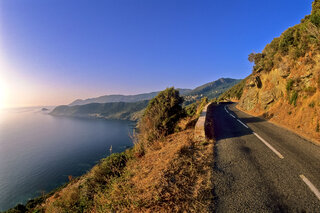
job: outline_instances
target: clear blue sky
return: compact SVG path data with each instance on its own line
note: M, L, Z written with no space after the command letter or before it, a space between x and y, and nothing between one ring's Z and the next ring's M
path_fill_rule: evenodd
M304 16L310 13L312 0L238 0L228 1L206 0L70 0L0 0L0 42L1 54L0 81L7 96L23 97L18 100L8 97L6 106L54 104L65 104L74 99L114 93L131 94L160 90L170 86L182 88L192 88L222 77L243 78L250 74L252 65L246 59L250 52L260 52L274 37L278 37L285 29L299 23Z

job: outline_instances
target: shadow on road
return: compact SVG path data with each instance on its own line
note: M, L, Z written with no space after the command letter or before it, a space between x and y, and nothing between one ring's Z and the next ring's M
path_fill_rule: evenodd
M206 137L209 139L215 139L216 141L224 139L231 138L240 137L246 135L251 135L253 131L245 127L241 124L234 118L225 112L224 106L234 104L230 102L231 103L212 104L208 106L206 119L205 126ZM241 121L245 123L263 122L264 120L260 118L254 117L247 118L242 118Z

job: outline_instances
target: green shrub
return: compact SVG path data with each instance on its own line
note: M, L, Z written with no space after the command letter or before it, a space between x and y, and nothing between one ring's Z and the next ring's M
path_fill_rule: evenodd
M310 17L311 24L312 22L316 27L320 27L320 15L318 14L312 14Z
M199 103L195 102L194 103L187 105L184 109L186 116L192 117L193 116L196 114L197 108Z
M175 126L177 122L182 115L182 106L183 98L179 96L179 91L172 87L165 90L161 92L154 98L150 101L147 107L141 120L139 121L138 126L140 132L139 136L139 140L150 142L163 137L174 132Z
M297 91L293 91L293 93L292 93L290 98L289 103L295 106L296 106L296 102L298 97L298 92Z
M124 153L114 153L106 158L102 159L96 168L93 169L93 178L94 182L101 184L105 183L105 182L111 178L115 177L119 177L122 171L122 170L125 166L128 159L126 154Z
M293 79L289 79L287 82L286 89L288 94L291 90L294 82L294 80Z
M208 102L208 98L207 97L203 97L201 100L186 106L184 109L184 112L185 116L192 117L196 115L200 115L201 112L205 106Z
M294 35L295 31L295 29L294 28L290 28L287 30L281 35L279 45L279 49L281 53L285 55L288 54L289 48L294 43L295 39Z
M312 14L317 12L320 11L320 0L314 0L312 4Z
M203 97L201 100L201 101L198 107L197 106L197 110L196 114L199 115L200 115L205 106L208 104L208 98L207 97Z

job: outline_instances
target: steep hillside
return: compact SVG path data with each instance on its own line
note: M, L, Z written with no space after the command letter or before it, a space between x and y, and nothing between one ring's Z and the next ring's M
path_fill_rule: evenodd
M311 15L307 15L299 24L287 30L265 47L262 53L252 54L249 55L249 60L254 62L253 73L246 81L243 93L238 106L241 109L255 115L262 115L266 118L272 121L287 127L307 137L320 142L320 44L320 0L315 0L312 5L312 10Z
M137 120L142 114L143 109L147 106L148 100L144 101L129 103L122 102L110 103L103 103L105 104L98 103L94 103L83 105L68 106L66 105L56 107L50 114L56 116L69 116L74 117L97 118L109 119L130 120Z

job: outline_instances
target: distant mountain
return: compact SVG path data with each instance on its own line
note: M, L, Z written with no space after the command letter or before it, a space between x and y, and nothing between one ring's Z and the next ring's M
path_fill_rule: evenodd
M216 98L226 91L230 88L237 84L241 81L241 79L221 78L220 79L205 84L196 88L189 92L185 94L185 98L186 104L191 103L194 101L199 99L204 96L208 97L210 99Z
M104 103L90 103L90 104L70 106L64 105L56 107L50 114L56 116L65 116L74 117L93 118L111 119L124 120L137 120L142 114L148 103L148 99L144 101L129 103L122 102Z
M248 77L242 80L238 83L232 87L230 88L222 94L219 97L220 100L226 100L231 101L229 100L234 100L236 101L240 99L243 93L244 88L246 84L246 82L250 77L249 75Z
M136 102L140 101L149 100L155 97L159 92L152 92L150 93L146 93L134 95L107 95L94 98L84 99L86 100L78 99L76 100L70 104L69 105L69 106L82 105L93 103L103 103L122 102ZM191 91L191 89L177 89L179 90L181 95L183 95Z

